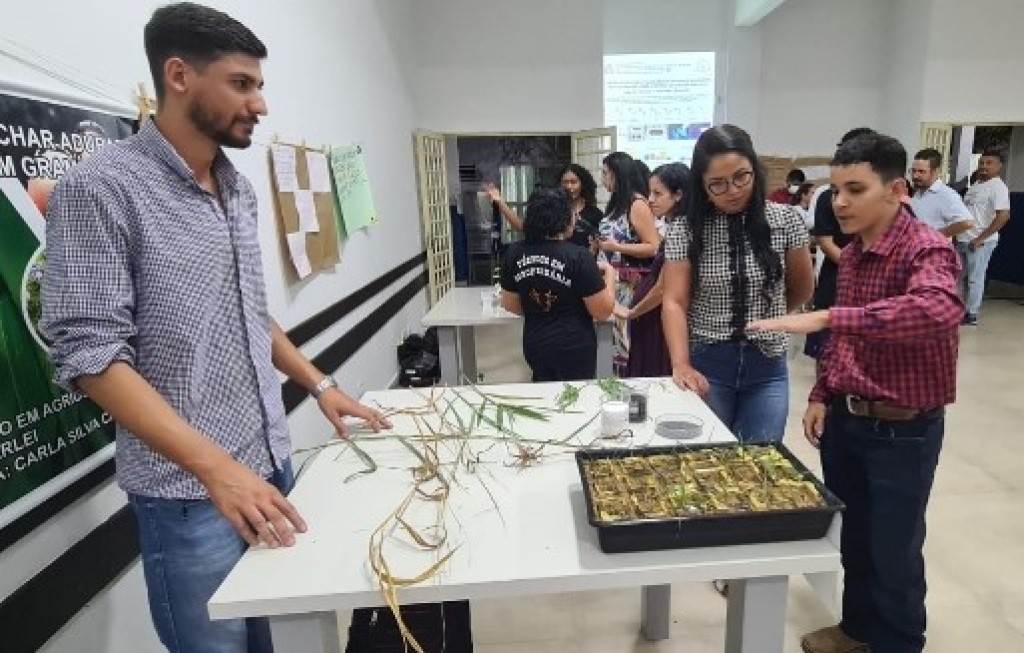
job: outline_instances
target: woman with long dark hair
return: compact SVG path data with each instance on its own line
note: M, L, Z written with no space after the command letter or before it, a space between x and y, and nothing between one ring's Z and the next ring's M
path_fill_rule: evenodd
M572 163L565 166L559 174L560 186L567 194L571 202L573 219L572 223L573 229L568 241L588 249L595 249L599 226L604 213L597 207L596 193L597 185L589 170L578 164ZM502 216L513 230L524 231L524 222L503 199L500 190L493 184L488 183L485 188L492 201L496 203Z
M525 241L512 244L507 251L501 269L502 307L524 317L523 346L525 357L533 372L533 382L585 380L593 379L596 372L597 341L594 320L607 319L613 311L615 270L606 264L599 265L589 251L567 241L572 225L572 213L567 196L562 190L542 189L533 192L528 201L524 227Z
M750 321L781 316L806 304L814 287L807 229L791 207L766 201L766 178L748 133L734 125L721 125L704 132L695 146L687 218L673 224L667 238L662 320L676 384L701 394L710 407L741 442L766 442L782 440L788 413L787 337L779 333L747 333L746 326Z
M611 265L617 269L619 278L616 290L616 300L619 305L631 306L635 287L650 269L661 242L654 216L646 200L648 188L641 186L641 176L632 157L623 152L613 152L602 161L602 183L611 194L600 228L600 249ZM616 321L614 370L620 375L625 374L628 363L629 341L626 321L620 318Z
M652 377L671 376L672 369L662 327L661 308L664 286L664 245L663 241L647 275L642 278L635 289L631 307L616 306L616 315L628 320L630 347L625 377ZM684 218L687 209L686 194L689 190L690 168L682 163L671 163L658 167L649 178L649 204L653 214L667 225Z

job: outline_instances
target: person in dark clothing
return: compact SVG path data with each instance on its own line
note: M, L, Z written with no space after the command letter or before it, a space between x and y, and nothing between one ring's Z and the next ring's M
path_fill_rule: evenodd
M640 280L635 290L631 307L616 306L616 314L629 321L630 349L625 377L651 377L672 376L671 361L665 340L661 316L661 304L663 292L664 241L651 266L650 272ZM685 216L686 206L686 191L690 182L690 168L682 163L671 163L658 167L650 177L649 186L650 190L649 203L654 214L669 224Z
M591 173L581 165L573 163L566 166L560 173L560 186L568 195L572 205L573 229L568 239L571 242L596 253L599 226L604 214L597 206L596 195L597 184ZM499 211L511 228L517 231L524 231L524 222L503 199L500 190L493 184L487 184L485 189L493 202L497 204Z
M822 263L812 301L814 310L825 310L831 308L835 302L838 265L842 249L854 238L850 235L844 234L841 230L832 205L833 194L831 190L826 190L819 197L813 213L814 217L814 226L811 232L819 249L824 253L825 257ZM804 349L806 355L815 359L819 358L829 337L829 329L807 334ZM856 137L875 132L869 128L855 128L844 134L838 145L840 147Z
M567 195L561 190L539 189L530 196L524 225L525 241L510 245L501 268L502 306L511 312L524 316L523 347L526 360L533 372L533 382L564 381L594 379L596 372L597 341L594 320L608 319L614 307L615 270L610 266L597 263L588 250L567 241L573 227L571 207Z

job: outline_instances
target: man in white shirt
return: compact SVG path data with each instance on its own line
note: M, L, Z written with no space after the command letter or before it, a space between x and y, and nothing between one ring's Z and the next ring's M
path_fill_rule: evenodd
M911 175L914 188L911 205L917 218L947 236L953 238L973 227L973 219L959 194L938 178L942 162L942 156L937 150L929 148L920 151L915 155L911 169Z
M1000 229L1008 222L1010 205L1008 187L999 175L1005 162L1005 154L999 149L988 149L983 152L978 169L978 182L969 188L964 199L965 203L973 218L974 226L957 236L957 248L964 264L965 295L967 312L964 322L969 325L977 325L984 292L987 270L992 253L998 243Z

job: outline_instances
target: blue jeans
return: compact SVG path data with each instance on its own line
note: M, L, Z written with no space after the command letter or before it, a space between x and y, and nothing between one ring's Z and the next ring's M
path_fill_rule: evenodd
M943 440L944 420L942 409L904 423L851 416L838 401L828 412L820 449L825 483L846 505L841 533L841 555L844 572L842 631L851 638L868 643L873 653L921 653L925 643L926 612L925 607L926 586L923 547L926 529L925 513Z
M957 242L956 247L961 259L963 267L963 273L961 287L967 314L973 316L978 316L982 305L988 268L991 257L997 245L997 241L987 241L974 251L970 251L966 243Z
M207 602L246 550L247 544L209 500L182 500L155 498L129 494L129 501L133 507L139 526L139 539L152 619L159 638L171 653L273 653L268 620L260 618L211 621L208 616ZM290 490L294 480L290 460L281 469L276 471L271 481L282 493Z
M690 364L708 379L710 390L706 400L710 408L740 441L746 443L780 442L784 434L789 408L788 370L785 355L766 357L757 346L748 342L723 342L713 344L691 343Z

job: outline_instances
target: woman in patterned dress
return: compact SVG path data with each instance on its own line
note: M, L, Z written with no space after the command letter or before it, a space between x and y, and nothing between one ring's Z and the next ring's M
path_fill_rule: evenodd
M604 217L599 227L600 237L599 247L606 259L618 272L619 279L616 290L616 302L623 306L631 305L634 288L649 270L660 245L661 239L658 233L654 216L646 200L647 189L642 183L641 176L632 157L623 152L614 152L604 159L602 167L602 183L611 194ZM629 348L627 321L616 317L614 369L619 376L625 375L628 362Z

